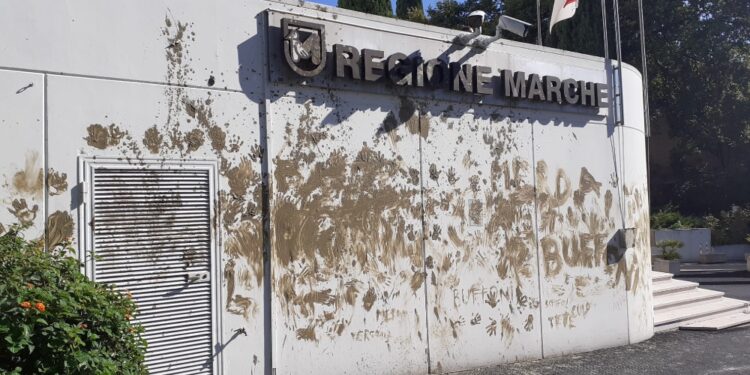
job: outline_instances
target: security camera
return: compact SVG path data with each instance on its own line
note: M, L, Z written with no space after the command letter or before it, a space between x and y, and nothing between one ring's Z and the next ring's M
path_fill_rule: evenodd
M470 13L467 18L467 24L473 29L477 29L477 28L481 29L482 26L486 17L486 13L485 12L480 10L477 10Z
M459 35L454 38L454 43L466 46L470 46L484 50L492 43L500 39L502 35L502 30L508 31L514 34L524 37L528 34L531 24L508 16L503 15L499 17L494 36L481 36L481 27L486 17L486 13L480 10L469 13L467 25L472 28L471 32Z
M524 37L528 34L531 24L517 19L509 16L502 15L499 19L497 28L508 31L517 35Z
M480 10L478 10L470 13L467 18L467 27L469 28L469 32L464 34L458 35L454 40L454 42L463 45L468 45L472 39L478 37L481 33L486 13Z

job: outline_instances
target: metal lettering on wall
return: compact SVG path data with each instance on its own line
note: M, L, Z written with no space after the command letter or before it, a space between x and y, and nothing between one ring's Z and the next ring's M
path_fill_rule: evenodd
M398 86L407 86L436 89L443 89L480 95L498 95L505 98L575 105L590 107L607 107L608 88L607 84L570 79L563 79L553 76L544 76L506 69L496 68L497 74L493 74L493 68L489 67L434 59L424 60L420 57L411 57L399 52L386 56L383 51L370 49L358 49L352 46L341 44L335 44L332 49L335 77L370 82L389 82ZM326 62L325 29L323 25L285 18L282 22L282 28L284 57L287 64L294 72L303 77L315 77L324 70Z

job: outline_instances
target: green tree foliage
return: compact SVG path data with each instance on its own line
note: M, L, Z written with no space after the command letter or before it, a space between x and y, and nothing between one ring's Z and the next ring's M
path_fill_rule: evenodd
M396 0L396 16L399 18L413 21L422 22L426 21L424 14L423 5L422 0Z
M595 0L581 1L574 17L557 23L550 34L549 21L551 17L554 0L540 0L540 10L543 45L588 54L603 55L602 22L601 2ZM531 43L537 43L537 14L535 2L524 0L505 0L504 5L504 14L531 23L534 27L525 38L508 33L505 37L515 40Z
M499 15L502 14L502 2L493 0L468 0L461 2L454 0L442 0L437 2L434 6L430 6L427 11L429 23L438 26L460 30L464 28L468 14L475 10L481 10L487 13L483 30L483 34L494 34L494 30Z
M701 216L710 213L716 214L734 205L744 206L750 203L750 78L750 0L660 0L643 2L648 65L652 132L651 149L667 156L651 158L651 202L653 207L662 207L670 202L679 202L679 210L686 214ZM603 55L601 2L597 0L582 0L575 16L556 25L550 35L548 24L554 0L541 0L542 32L544 45L588 54ZM502 13L536 24L536 5L534 1L508 0L495 2L442 0L428 10L429 23L460 30L469 11L482 8L493 21ZM637 0L620 0L623 61L641 69L640 35L638 23ZM607 0L610 55L614 58L614 25L612 1ZM536 43L536 30L532 30L524 40L510 34L504 37L531 43Z
M687 229L703 227L704 224L702 220L698 218L689 216L684 216L679 212L675 206L670 204L651 214L650 221L651 229Z
M0 334L0 373L17 374L145 374L146 370L143 364L145 343L141 337L142 328L130 322L131 315L135 313L135 304L128 298L108 287L88 280L80 271L80 263L64 250L46 252L36 243L24 240L14 227L0 238Z
M337 7L343 8L362 12L377 15L389 17L393 17L393 12L390 0L338 0Z
M653 137L651 149L671 147L667 160L652 160L652 202L658 207L669 201L679 202L681 211L692 214L717 213L735 204L743 206L750 203L750 94L750 2L744 0L718 1L698 0L693 1L665 0L644 3L647 49L649 64L652 130L663 137ZM627 0L622 3L623 52L625 61L640 67L637 34L636 0Z

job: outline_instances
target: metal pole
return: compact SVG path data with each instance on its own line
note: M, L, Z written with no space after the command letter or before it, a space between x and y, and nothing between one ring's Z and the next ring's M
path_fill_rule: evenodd
M619 4L619 0L613 0L615 29L616 47L616 54L618 62L617 74L619 97L619 105L616 111L618 118L619 125L624 125L624 108L622 86L622 64L621 41L620 27Z
M640 42L642 66L642 78L644 110L644 124L646 141L647 183L649 195L648 197L649 207L651 206L650 161L650 139L651 135L650 124L649 94L648 85L648 80L647 61L645 43L645 31L642 0L638 0L638 10L640 34Z
M537 44L541 46L542 44L542 26L541 19L540 4L540 0L536 0L537 20Z
M606 0L601 0L601 1L603 28L604 55L605 61L607 64L607 72L609 72L610 62L609 52L608 33L607 19L606 4Z
M643 93L644 107L644 120L646 137L650 137L650 120L648 80L647 61L645 43L645 30L642 0L638 0L639 25L640 29L640 42L642 66Z

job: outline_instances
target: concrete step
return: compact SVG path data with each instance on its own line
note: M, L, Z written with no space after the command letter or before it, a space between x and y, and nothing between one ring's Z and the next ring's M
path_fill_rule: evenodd
M655 311L654 318L655 329L670 327L665 329L674 328L691 320L694 320L712 315L736 310L739 312L746 308L748 302L739 300L722 297L721 299L688 304L671 308ZM674 323L680 323L673 327Z
M678 329L678 328L707 320L721 318L737 314L743 313L748 308L744 307L733 309L717 313L699 317L692 319L675 322L662 325L658 326L655 326L655 333Z
M675 293L685 291L696 288L698 285L698 283L692 282L673 279L669 279L671 280L657 282L653 284L653 295L656 296L665 294L670 293Z
M657 283L655 282L667 281L671 279L672 279L673 275L669 273L660 272L656 271L652 271L652 282Z
M680 326L680 330L695 330L712 331L735 327L747 324L750 324L750 311L746 309L740 312L729 315L703 320Z
M654 296L654 309L655 311L687 304L715 299L719 299L724 296L724 292L710 290L706 289L696 288L680 292L663 294L662 295Z

